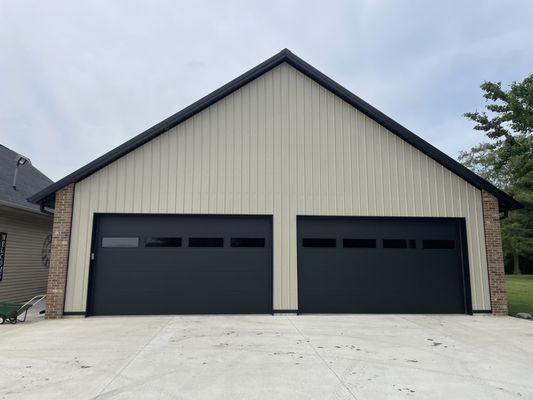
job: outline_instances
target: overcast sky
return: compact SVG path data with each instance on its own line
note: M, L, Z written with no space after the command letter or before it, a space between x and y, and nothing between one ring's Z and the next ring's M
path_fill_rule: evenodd
M483 139L461 114L484 107L479 85L485 80L511 82L533 72L533 1L364 1L265 1L253 5L249 2L221 1L46 1L0 0L0 143L30 158L34 165L54 180L59 179L212 91L286 47L341 84L452 157Z

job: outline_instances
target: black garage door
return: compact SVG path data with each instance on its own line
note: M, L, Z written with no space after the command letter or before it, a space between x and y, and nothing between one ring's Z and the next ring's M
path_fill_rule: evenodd
M94 260L91 264L91 276L88 305L88 314L95 315L226 313L272 313L272 304L271 217L253 216L114 215L101 214L96 216L93 243Z
M471 305L463 219L427 218L355 218L333 217L298 217L298 252L299 312L307 313L471 313Z

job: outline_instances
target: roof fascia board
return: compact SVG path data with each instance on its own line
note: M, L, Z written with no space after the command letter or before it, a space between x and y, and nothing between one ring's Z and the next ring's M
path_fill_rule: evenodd
M0 206L1 206L25 212L39 215L43 216L50 217L50 214L44 213L39 210L37 210L33 208L24 206L17 203L10 202L2 200L0 200Z

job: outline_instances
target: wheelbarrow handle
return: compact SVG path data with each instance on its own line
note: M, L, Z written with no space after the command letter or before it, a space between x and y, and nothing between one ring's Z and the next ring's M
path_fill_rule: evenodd
M44 300L46 297L46 295L37 295L32 298L25 303L17 310L17 315L19 311L26 309L26 310L36 305L40 302Z

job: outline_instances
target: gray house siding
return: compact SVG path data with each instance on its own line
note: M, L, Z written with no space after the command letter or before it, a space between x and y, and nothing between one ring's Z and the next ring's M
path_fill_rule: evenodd
M31 211L25 211L12 207L0 205L0 232L7 232L6 250L4 264L3 278L0 282L0 302L20 302L28 299L35 295L46 293L48 268L43 261L43 248L45 242L52 232L52 217Z

